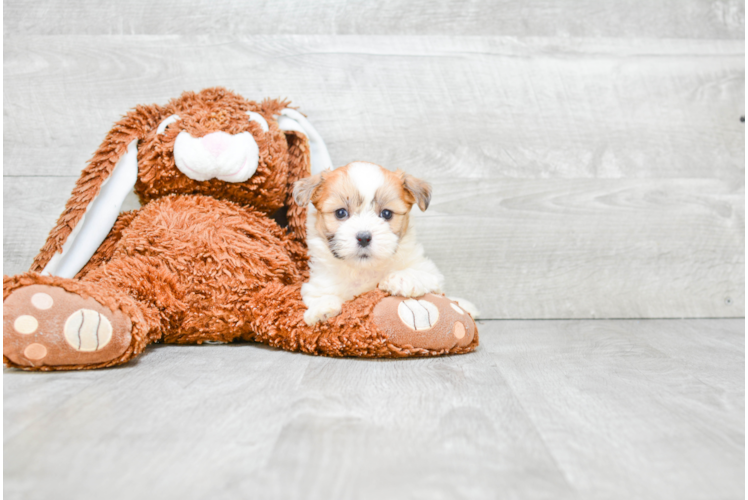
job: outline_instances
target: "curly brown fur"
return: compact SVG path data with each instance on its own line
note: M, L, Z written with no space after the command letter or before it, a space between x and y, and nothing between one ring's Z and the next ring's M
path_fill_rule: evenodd
M247 311L252 309L251 297L272 282L288 285L301 281L306 271L305 265L296 261L286 248L292 237L261 213L250 208L204 196L181 196L173 195L150 203L139 212L129 225L126 239L122 239L106 264L88 273L83 279L113 289L125 290L158 318L156 329L150 334L153 338L173 343L199 343L206 340L229 341L242 335Z
M86 265L81 269L75 277L77 279L81 279L92 270L95 269L110 259L116 247L116 243L122 238L124 230L128 227L130 223L137 214L137 210L131 210L120 214L106 239L102 243Z

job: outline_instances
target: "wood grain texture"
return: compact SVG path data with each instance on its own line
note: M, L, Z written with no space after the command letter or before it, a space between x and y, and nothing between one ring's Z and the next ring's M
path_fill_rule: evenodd
M334 164L364 159L433 179L457 178L696 178L743 179L745 164L744 124L739 121L745 110L743 41L567 39L473 37L263 36L246 37L116 36L17 36L6 39L4 53L5 175L77 175L113 123L136 104L167 101L184 91L222 84L250 98L287 96L307 114L328 143Z
M576 318L739 317L745 316L744 256L744 188L741 182L730 183L714 180L591 179L587 180L521 180L448 182L436 184L434 211L417 220L420 240L445 275L448 293L473 299L487 318Z
M319 358L283 352L253 344L150 347L137 363L99 372L43 373L4 372L4 493L6 499L89 498L265 498L388 499L412 498L697 499L739 499L744 493L744 322L740 320L649 320L641 321L481 321L481 348L470 355L431 359L391 361Z
M744 487L744 376L733 371L744 364L744 338L737 333L745 328L742 322L700 321L646 321L612 322L521 323L522 329L505 328L500 341L483 344L493 355L498 368L526 410L560 469L569 472L566 476L573 488L590 498L740 498ZM641 476L637 473L644 467L649 467L651 473ZM719 351L719 357L706 361Z
M342 0L307 1L235 0L216 2L206 0L149 2L144 0L131 0L127 2L108 2L100 0L80 0L74 3L62 3L51 0L37 0L31 3L20 0L4 1L4 34L98 34L102 35L155 34L270 34L475 35L581 37L742 39L744 35L745 2L734 0L636 0L623 3L612 0L528 0L519 4L510 0L459 0L455 1L391 0L372 2L353 2Z
M553 180L509 179L435 183L433 204L424 215L415 209L413 221L427 253L446 276L446 292L476 302L484 318L744 317L744 189L741 183L699 179L611 179ZM5 178L4 199L18 201L4 210L4 272L14 274L27 269L57 218L76 178ZM137 200L126 208L137 207Z

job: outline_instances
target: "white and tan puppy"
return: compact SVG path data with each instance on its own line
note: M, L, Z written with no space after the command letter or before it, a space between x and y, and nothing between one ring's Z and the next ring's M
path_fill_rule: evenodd
M431 185L401 171L392 172L369 162L355 162L334 170L327 170L297 182L294 188L294 197L299 206L307 206L307 243L310 255L310 280L302 286L301 293L307 309L303 317L309 325L340 314L342 303L377 287L393 295L416 297L429 293L440 293L444 278L433 262L425 257L423 247L417 243L414 230L409 222L409 212L415 203L423 212L427 209L431 196ZM460 299L460 305L466 304L468 312L475 313L475 306Z

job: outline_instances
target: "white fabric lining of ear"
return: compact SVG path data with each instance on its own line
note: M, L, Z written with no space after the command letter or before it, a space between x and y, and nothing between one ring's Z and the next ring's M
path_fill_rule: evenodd
M311 174L313 175L328 169L332 169L333 165L325 143L321 136L312 125L302 114L295 110L287 108L282 110L280 115L277 120L280 129L286 131L292 130L300 132L307 136L310 144L311 164Z
M52 275L68 278L72 278L85 266L109 233L119 214L123 203L129 193L133 191L137 178L138 171L137 158L137 147L138 139L129 144L126 153L120 158L109 177L103 182L99 193L89 204L84 215L75 227L63 245L62 252L54 255L42 271L42 275Z
M163 134L168 126L169 125L181 119L178 115L175 114L168 117L160 123L157 129L157 134Z
M250 121L254 121L259 123L261 127L264 132L268 132L269 128L268 124L264 117L260 114L252 111L247 111L246 114L250 116Z

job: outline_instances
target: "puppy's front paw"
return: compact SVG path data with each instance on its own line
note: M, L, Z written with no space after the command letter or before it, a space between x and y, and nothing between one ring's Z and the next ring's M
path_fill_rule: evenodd
M379 283L378 287L392 295L396 295L406 297L418 297L430 293L436 293L440 292L440 285L438 277L425 273L417 273L406 270L392 273L383 281Z
M320 321L336 316L341 312L342 304L341 300L337 297L333 296L328 296L315 300L304 313L304 319L307 324L311 326Z

